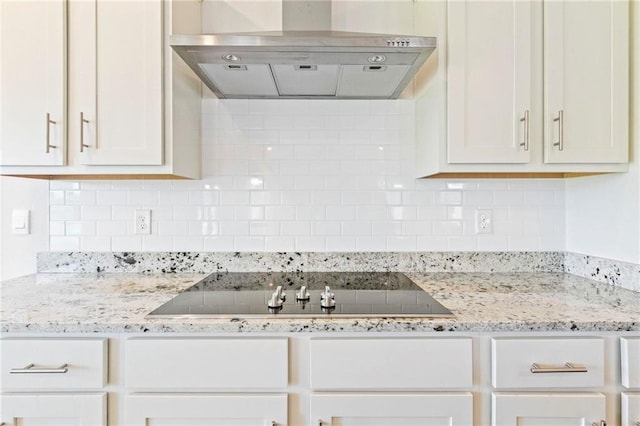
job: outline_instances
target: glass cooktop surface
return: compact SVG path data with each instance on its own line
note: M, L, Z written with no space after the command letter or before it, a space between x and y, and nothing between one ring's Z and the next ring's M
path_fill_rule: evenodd
M402 273L370 272L301 272L297 273L214 273L179 294L147 315L147 318L273 318L380 317L454 317L451 312Z

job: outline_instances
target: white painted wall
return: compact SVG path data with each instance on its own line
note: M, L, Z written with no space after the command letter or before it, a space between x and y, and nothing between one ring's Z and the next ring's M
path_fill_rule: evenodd
M640 2L631 0L632 26L631 47L632 51L631 86L631 162L630 171L624 174L597 176L566 180L566 247L569 251L634 263L640 263L640 85Z
M49 204L49 181L0 176L0 281L15 277L36 272L36 252L48 250L49 236L49 218L48 214ZM30 209L30 219L31 233L27 235L13 235L11 230L12 214L13 209Z

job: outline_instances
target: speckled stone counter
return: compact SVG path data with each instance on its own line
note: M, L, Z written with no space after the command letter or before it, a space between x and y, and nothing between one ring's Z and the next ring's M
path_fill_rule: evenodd
M511 331L640 331L640 293L564 273L552 272L471 273L453 272L427 273L409 272L406 274L455 314L455 319L395 319L391 318L361 319L243 319L239 318L190 320L182 319L145 319L146 314L201 279L205 274L183 273L170 274L42 273L3 282L0 286L0 333L97 333L148 332L163 333L288 332L358 332L457 331L480 332Z

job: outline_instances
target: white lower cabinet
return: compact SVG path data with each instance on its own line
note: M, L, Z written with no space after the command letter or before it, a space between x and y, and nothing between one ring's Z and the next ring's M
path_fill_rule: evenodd
M73 425L82 426L107 426L107 400L106 393L86 394L73 393L57 394L43 394L27 393L25 394L4 394L0 396L0 421L1 425L22 426L52 426L56 425L65 426Z
M621 398L621 422L622 426L640 426L640 393L622 393Z
M599 426L606 416L606 398L604 394L597 393L492 393L492 426L582 426L595 424Z
M261 395L233 394L173 394L132 394L127 396L125 402L126 419L124 423L128 426L227 426L283 426L287 424L287 394L265 394Z
M455 426L465 426L473 424L473 396L470 392L463 393L421 393L417 394L401 393L387 393L365 394L333 393L313 394L310 398L310 420L312 425L323 426Z

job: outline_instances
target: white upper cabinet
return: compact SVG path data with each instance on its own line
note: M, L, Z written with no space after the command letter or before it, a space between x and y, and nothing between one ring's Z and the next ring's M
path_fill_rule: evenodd
M530 159L529 143L533 85L531 75L532 64L531 33L532 20L531 3L514 0L498 2L471 2L453 1L448 4L448 78L447 82L448 100L447 108L449 149L448 163L527 163Z
M49 178L115 176L155 178L176 177L198 178L200 174L200 118L201 86L199 81L170 48L168 40L171 33L200 33L200 0L165 1L161 0L55 0L44 2L35 0L11 1L0 4L2 24L1 101L1 121L0 145L2 152L0 173ZM53 165L64 167L38 167Z
M66 108L65 97L66 73L66 2L62 0L38 1L0 1L0 165L65 165L66 144L65 139Z
M548 1L544 3L544 68L545 90L544 122L545 136L545 163L617 163L626 162L628 158L629 132L628 123L629 6L627 1L606 1L572 2Z
M561 176L572 174L627 171L629 131L628 123L629 3L625 0L608 0L588 2L570 2L521 0L488 2L466 0L443 2L420 0L416 4L416 33L438 36L438 52L430 57L416 79L417 137L418 172L420 176L489 174L506 175L543 174Z
M93 1L70 1L69 6L69 45L69 144L74 153L79 153L79 163L95 165L158 165L162 164L162 21L162 1L127 2L108 0Z

